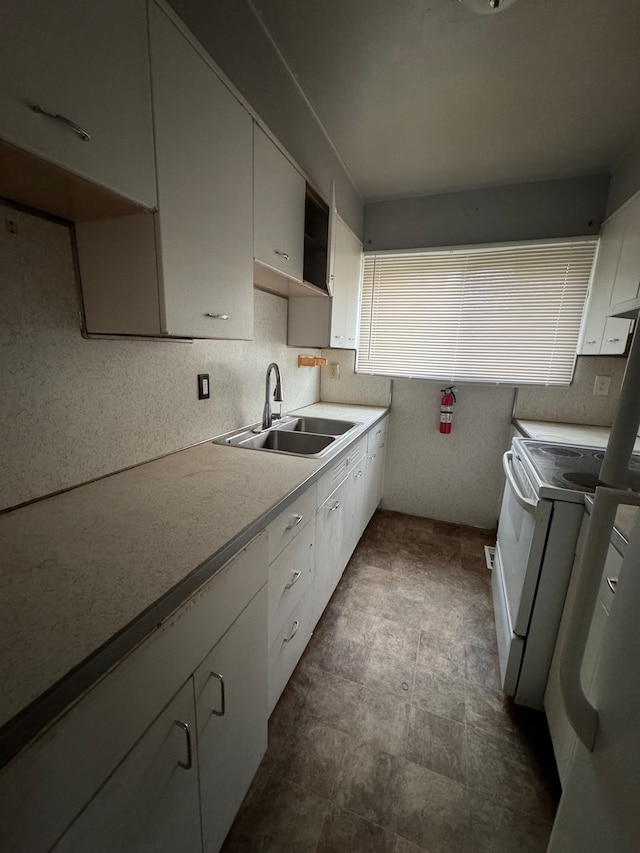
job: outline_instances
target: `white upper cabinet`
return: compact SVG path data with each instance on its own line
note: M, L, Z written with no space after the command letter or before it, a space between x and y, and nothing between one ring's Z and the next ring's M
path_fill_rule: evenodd
M341 218L336 213L333 218L332 239L332 251L330 263L332 290L332 296L330 300L319 297L293 297L289 301L288 345L293 346L305 346L355 349L357 345L359 305L363 257L362 244Z
M157 169L163 300L161 304L163 332L169 335L224 338L251 338L253 333L253 239L252 119L191 43L156 5L151 3L149 15Z
M331 334L330 347L355 349L357 344L358 324L358 305L362 274L363 250L361 242L338 215L336 214L332 261L333 267L332 279L333 283L333 294L331 314Z
M145 0L57 0L3 0L0 43L0 138L43 159L152 209L156 206L146 9Z
M578 355L619 354L625 351L631 321L608 316L613 306L636 297L640 286L640 195L613 215L602 227L598 252L578 346Z
M254 256L256 261L299 282L303 280L304 229L305 207L305 180L284 155L258 126L254 123Z
M86 326L89 333L200 338L249 339L253 337L253 145L251 117L196 48L161 8L150 2L149 17L159 211L152 216L147 214L79 224L76 229Z

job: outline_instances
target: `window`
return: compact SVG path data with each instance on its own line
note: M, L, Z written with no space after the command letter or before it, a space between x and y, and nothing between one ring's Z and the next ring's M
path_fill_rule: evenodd
M358 350L356 372L455 381L563 385L571 383L575 361L577 340L598 238L578 238L570 240L521 243L417 252L387 252L365 255Z

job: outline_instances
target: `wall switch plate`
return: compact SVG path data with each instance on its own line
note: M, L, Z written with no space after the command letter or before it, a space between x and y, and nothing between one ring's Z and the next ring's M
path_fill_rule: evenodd
M198 399L210 399L210 385L209 374L198 374Z
M340 367L339 363L329 363L329 374L331 379L339 379Z
M605 376L597 375L595 378L593 392L594 395L606 396L609 394L611 382L611 376Z

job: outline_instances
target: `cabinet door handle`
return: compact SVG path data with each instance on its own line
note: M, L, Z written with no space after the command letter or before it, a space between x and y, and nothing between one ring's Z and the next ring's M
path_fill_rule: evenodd
M382 429L380 429L376 431L376 436L378 436L382 434Z
M299 628L300 621L296 620L293 624L291 632L288 637L283 638L283 643L286 643L292 640L295 636Z
M299 579L301 575L301 571L299 570L295 570L291 581L285 585L285 590L288 590L292 588Z
M341 339L344 337L341 335L334 335L333 337L336 339Z
M360 478L363 474L364 473L362 469L361 469L354 475L354 479L356 479Z
M304 516L300 514L293 514L293 521L284 529L290 530L299 525L303 519Z
M181 768L185 770L190 770L193 766L193 754L191 733L189 725L187 723L180 720L175 720L175 725L181 728L185 732L187 747L187 761L185 762L179 761L178 763Z
M611 577L608 576L606 580L607 580L607 584L611 592L615 593L617 588L618 580L617 578Z
M227 320L230 318L229 315L223 314L217 314L208 312L203 315L207 317L214 319Z
M60 114L54 114L46 111L37 105L30 105L33 112L40 115L50 118L63 124L69 128L84 142L90 142L92 137L82 128L70 119Z
M370 456L371 461L375 459L377 454L375 454L375 453Z
M613 337L615 338L611 338L607 339L607 342L611 342L611 343L620 341L620 338L618 337Z
M589 340L585 342L587 343L585 344L589 345L596 344L597 342L597 340Z
M340 507L341 503L339 500L338 500L337 499L332 507L329 507L329 512L332 512L336 510Z
M220 710L212 709L211 714L218 716L224 716L226 709L225 688L225 684L223 676L217 672L211 671L210 676L218 680L220 684L221 698L221 705Z
M282 257L285 261L289 261L290 257L288 253L277 250L274 250L276 255Z

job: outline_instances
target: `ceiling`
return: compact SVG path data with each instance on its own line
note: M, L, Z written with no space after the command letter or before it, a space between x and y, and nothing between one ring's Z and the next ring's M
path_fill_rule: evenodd
M636 0L520 0L500 13L478 15L456 0L253 0L253 5L366 201L437 193L502 184L605 173L640 137L640 2Z

